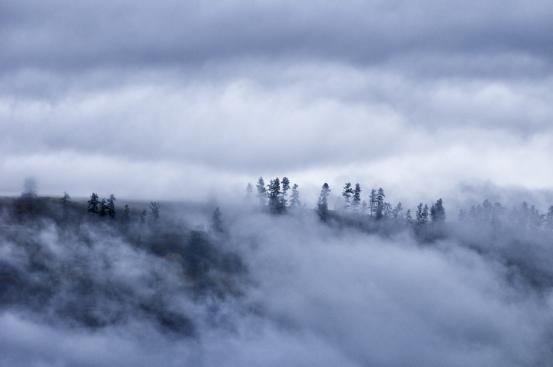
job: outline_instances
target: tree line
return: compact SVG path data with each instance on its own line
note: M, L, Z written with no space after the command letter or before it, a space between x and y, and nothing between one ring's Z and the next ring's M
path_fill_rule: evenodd
M403 221L419 225L423 225L429 222L441 223L446 221L446 212L441 198L431 205L420 203L416 208L414 216L410 208L405 211L401 202L394 205L387 201L385 192L383 188L371 189L368 198L363 201L361 185L357 182L354 186L351 182L347 182L342 189L343 207L342 212L365 216L376 221L391 219ZM259 177L256 186L256 192L259 203L262 208L267 208L272 214L284 214L289 210L293 210L302 206L300 199L299 186L291 183L287 176L281 179L278 177L271 179L267 185L263 177ZM330 217L329 200L332 191L328 183L323 183L316 206L316 210L321 220L325 221ZM251 197L254 189L250 182L246 187L247 197Z

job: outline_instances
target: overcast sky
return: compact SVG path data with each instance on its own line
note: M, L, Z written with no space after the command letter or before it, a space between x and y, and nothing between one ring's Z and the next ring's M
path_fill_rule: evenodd
M550 1L396 1L344 0L335 2L311 0L293 1L170 1L138 2L133 0L59 1L0 0L0 194L19 193L24 177L35 176L42 193L87 195L92 191L124 197L174 199L202 198L216 195L217 187L238 188L260 176L287 176L312 193L326 180L334 187L350 180L366 186L384 186L394 197L443 197L465 184L529 190L548 190L553 181L553 66L553 8Z

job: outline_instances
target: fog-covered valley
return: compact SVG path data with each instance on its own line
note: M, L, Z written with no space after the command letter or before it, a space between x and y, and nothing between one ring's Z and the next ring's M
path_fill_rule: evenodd
M551 318L553 275L552 216L524 203L512 208L487 202L450 214L440 199L441 213L434 204L409 211L388 204L373 190L374 205L361 205L345 185L342 194L323 186L317 206L301 203L299 192L286 192L273 181L248 192L240 202L199 204L120 202L92 196L87 200L45 197L26 192L19 198L3 198L0 231L0 364L14 366L149 366L153 365L244 366L311 365L334 366L468 366L547 366L551 357ZM328 208L331 195L340 205Z
M178 0L0 0L0 367L148 367L153 366L306 367L553 367L553 103L552 1L410 0L236 0L214 1Z

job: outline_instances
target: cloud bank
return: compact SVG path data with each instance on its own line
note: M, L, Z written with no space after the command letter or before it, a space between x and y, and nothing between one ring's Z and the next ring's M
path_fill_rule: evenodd
M36 176L44 193L72 192L80 196L103 187L122 196L180 199L208 196L225 186L237 190L260 175L272 176L288 174L305 187L319 186L323 180L340 186L345 176L369 186L387 186L396 191L399 182L409 183L412 198L428 190L445 197L459 182L482 183L526 189L545 189L553 177L552 170L544 169L551 154L551 49L549 41L551 10L547 2L513 2L508 6L495 2L413 2L349 1L334 5L321 2L228 1L216 4L166 1L146 5L128 1L75 2L59 0L40 5L28 1L0 2L0 46L5 56L0 62L1 193L16 194L25 176Z

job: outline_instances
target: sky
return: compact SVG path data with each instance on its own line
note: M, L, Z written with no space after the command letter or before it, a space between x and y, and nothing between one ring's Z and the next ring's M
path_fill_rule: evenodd
M46 2L0 0L0 195L18 194L26 177L35 177L40 193L58 195L66 191L75 196L87 196L93 191L127 198L193 200L224 196L242 189L259 177L288 176L314 198L322 182L329 182L336 193L345 181L359 182L366 188L383 186L396 198L409 200L451 197L472 187L541 192L549 190L552 182L553 131L552 20L553 10L549 1L407 1L346 0L333 2L315 0L295 1L155 1L107 0L89 1L55 0Z

